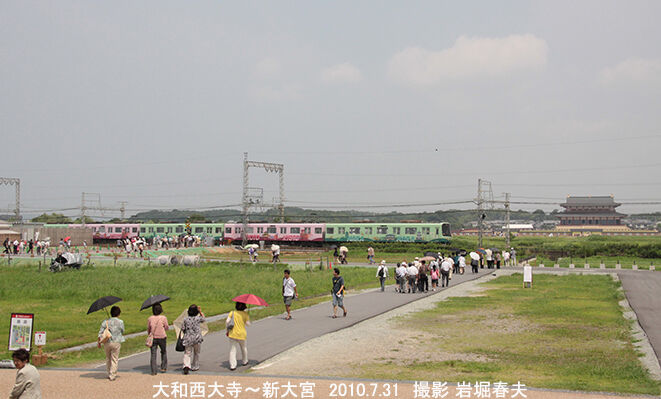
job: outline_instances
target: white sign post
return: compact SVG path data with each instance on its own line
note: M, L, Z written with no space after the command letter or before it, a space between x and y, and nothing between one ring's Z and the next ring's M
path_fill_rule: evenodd
M40 347L46 345L46 332L42 331L36 331L34 334L34 340L35 345Z
M35 331L34 336L34 342L36 346L37 344L38 350L38 354L32 356L32 363L37 366L44 365L47 363L47 356L42 353L42 347L46 345L46 331Z
M531 266L524 266L523 269L523 287L526 288L532 288L533 279L532 268Z

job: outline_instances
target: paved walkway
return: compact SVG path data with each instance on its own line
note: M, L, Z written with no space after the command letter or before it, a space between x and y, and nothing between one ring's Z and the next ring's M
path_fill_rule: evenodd
M648 271L629 271L617 273L621 281L625 294L630 305L638 317L639 323L645 332L656 355L660 362L661 348L661 273Z
M113 382L108 381L103 372L89 370L55 370L41 369L40 373L43 398L50 399L69 399L73 398L90 399L156 399L205 398L218 399L222 397L231 399L290 398L312 397L322 399L344 397L337 393L353 389L364 394L353 397L372 397L386 399L415 399L414 384L408 381L356 380L289 377L285 376L261 377L246 375L220 375L198 374L186 376L174 374L160 375L155 377L139 373L120 373L117 380ZM639 395L612 395L564 391L530 390L522 392L530 399L641 399ZM16 370L0 370L0 397L6 398L13 387ZM449 384L446 398L455 398L459 396L455 386ZM277 394L266 396L265 384L279 387ZM303 396L302 384L306 384L313 396ZM285 386L289 386L292 393L287 393ZM173 394L176 386L179 394ZM513 393L508 393L505 397L510 398ZM180 394L185 388L186 394Z
M283 351L316 337L345 328L408 303L439 292L404 294L395 293L394 286L389 286L384 293L377 289L358 294L348 295L344 300L348 313L347 317L331 318L332 310L330 301L306 308L297 310L292 313L293 319L288 321L284 319L284 314L263 319L252 324L248 329L248 338L247 342L250 367L262 362ZM223 372L229 369L228 356L229 348L228 339L222 331L206 335L201 351L200 360L200 369L207 372ZM144 352L120 360L118 368L122 371L136 371L149 372L149 352ZM183 353L175 352L173 341L168 347L169 372L181 372ZM478 274L467 273L463 275L455 274L450 284L454 285L489 274L489 269L481 269ZM284 304L273 304L282 307L284 313ZM244 370L248 367L239 367L238 370ZM338 314L343 314L339 309Z

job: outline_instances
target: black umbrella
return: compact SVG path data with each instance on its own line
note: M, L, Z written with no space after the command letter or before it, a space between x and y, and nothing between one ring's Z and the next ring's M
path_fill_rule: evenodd
M441 256L436 252L430 251L426 251L428 252L424 252L424 256L426 257L427 256L433 257L437 259Z
M100 298L93 303L90 307L87 313L88 314L99 310L116 303L122 301L122 299L114 296L106 296L101 298Z
M157 296L152 296L145 301L142 305L140 309L141 310L147 309L148 308L152 306L170 299L170 297L163 295L155 295Z

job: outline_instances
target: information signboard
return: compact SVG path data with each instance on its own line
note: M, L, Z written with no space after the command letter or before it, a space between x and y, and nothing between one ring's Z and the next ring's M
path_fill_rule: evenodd
M11 315L9 339L9 343L8 347L11 352L22 348L30 350L31 346L31 341L34 318L34 314L20 313L12 313Z

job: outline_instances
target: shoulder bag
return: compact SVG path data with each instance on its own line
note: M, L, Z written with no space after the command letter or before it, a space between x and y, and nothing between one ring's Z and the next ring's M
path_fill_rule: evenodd
M226 334L230 334L229 333L234 327L235 323L234 316L234 312L232 311L226 321Z
M177 352L183 352L185 351L185 347L183 343L182 332L184 332L180 330L180 332L178 336L176 344L175 349Z
M151 332L147 337L145 343L146 346L150 348L152 347L153 343L153 335Z
M109 329L109 323L107 319L106 322L106 326L99 340L100 343L104 343L110 340L112 336L112 335Z

